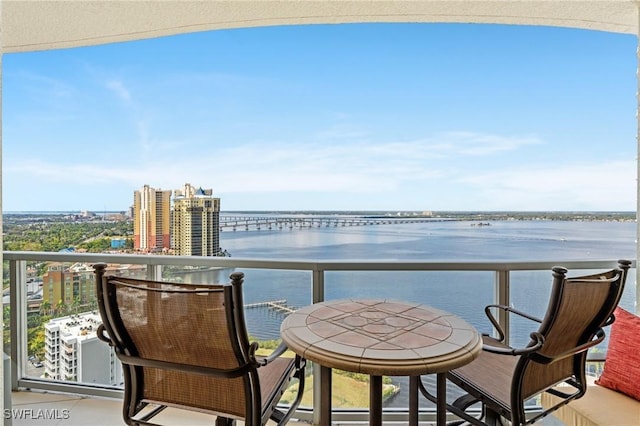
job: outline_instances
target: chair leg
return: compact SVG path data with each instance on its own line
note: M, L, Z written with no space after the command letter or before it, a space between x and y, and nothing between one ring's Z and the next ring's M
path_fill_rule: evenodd
M218 416L216 419L216 421L215 426L235 426L236 423L234 419L231 419Z

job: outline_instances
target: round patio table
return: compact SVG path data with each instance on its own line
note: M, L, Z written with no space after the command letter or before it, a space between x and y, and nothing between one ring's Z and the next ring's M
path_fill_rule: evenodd
M452 314L426 305L388 300L366 299L341 299L314 304L300 309L290 314L281 325L281 337L291 350L305 358L320 365L321 397L319 411L319 425L326 426L331 424L331 368L370 375L370 425L382 425L382 376L410 376L409 425L418 425L418 398L417 381L422 374L437 374L437 425L446 424L446 372L469 363L479 355L483 343L478 332L464 320Z

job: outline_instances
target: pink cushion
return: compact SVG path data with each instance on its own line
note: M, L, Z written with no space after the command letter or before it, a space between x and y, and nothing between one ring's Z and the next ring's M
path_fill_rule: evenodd
M596 383L600 385L625 394L640 401L640 317L632 314L621 308L617 307L614 313L616 319L611 328L609 343L603 373Z

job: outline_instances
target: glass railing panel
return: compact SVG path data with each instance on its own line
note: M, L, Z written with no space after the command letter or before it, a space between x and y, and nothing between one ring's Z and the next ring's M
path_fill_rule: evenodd
M193 266L171 265L164 265L161 267L162 275L162 280L179 283L198 284L221 284L229 282L229 275L235 270L232 268L227 268L207 266Z
M324 273L324 299L336 299L346 297L379 297L425 303L460 316L478 328L479 332L491 332L490 324L485 318L483 310L486 304L494 303L496 273L492 270L486 271L328 271ZM27 317L25 325L17 325L18 330L27 336L24 351L22 378L33 378L54 384L72 383L121 387L116 357L100 360L117 379L99 380L94 378L73 382L65 382L81 370L89 367L71 359L74 349L70 341L61 342L59 336L52 334L42 336L37 330L44 322L67 316L76 321L78 316L95 311L91 298L74 303L74 298L64 306L41 301L36 308L34 300L25 298ZM166 279L177 276L184 282L228 282L230 272L240 271L245 273L245 304L285 300L288 308L295 309L310 304L312 299L312 270L322 270L342 267L319 261L297 266L294 262L276 264L277 261L257 261L235 258L223 261L199 262L205 265L227 265L223 268L214 268L215 274L190 267L189 271L163 266L159 275ZM551 271L546 267L541 271L511 271L511 306L542 316L546 308L551 282ZM73 265L76 261L90 264L94 261L106 261L121 275L146 278L148 274L146 263L163 263L164 260L140 255L140 264L116 264L117 261L138 262L137 255L134 260L99 255L87 256L35 253L27 255L28 264L40 265L39 273L32 277L36 281L43 278L45 261L65 260L64 265ZM275 309L247 308L246 314L249 333L268 350L279 339L279 326L286 314ZM621 305L631 311L635 311L635 269L630 273ZM406 379L391 377L391 386L400 383L400 393L389 399L385 407L386 411L405 410L407 405L399 396L406 387L401 381ZM44 379L47 362L53 369L63 358L67 364L61 370L64 377L60 379ZM311 379L302 406L311 407L313 395ZM6 317L5 322L5 344L8 348L12 326ZM368 398L368 377L360 384ZM49 354L40 355L39 346L49 347ZM532 290L542 302L530 300ZM26 358L33 353L38 355L33 363ZM428 408L427 400L421 399L420 408ZM87 393L97 392L98 387L87 387ZM37 382L25 380L32 387L37 387ZM95 340L96 346L105 347L105 343ZM339 388L334 388L338 398L342 396ZM8 282L7 265L3 281ZM432 380L431 376L424 376L425 383ZM198 275L206 272L209 280ZM178 259L179 263L189 263L184 259ZM368 264L355 265L366 269ZM343 375L348 381L356 378ZM518 324L512 324L512 331L517 328ZM438 265L426 264L430 269ZM234 263L242 266L233 269ZM471 266L462 264L463 269ZM36 367L39 361L43 367ZM16 258L9 253L7 257ZM275 269L257 269L264 267Z
M622 297L620 301L619 306L628 311L637 314L636 309L637 309L636 298L637 292L636 269L632 267L628 273L624 291Z
M244 291L245 317L249 334L258 341L280 340L280 325L286 316L293 311L311 303L311 291L312 273L307 271L273 270L236 268L236 272L241 272L245 274L243 287Z
M484 321L483 308L488 304L493 302L495 275L494 271L398 271L330 271L325 273L325 300L345 298L385 298L425 304L458 315L476 327L480 327Z
M30 263L27 269L26 288L26 347L22 349L26 360L21 360L22 368L22 378L96 385L123 386L121 369L112 350L96 338L95 332L101 321L97 309L93 269L90 262L45 262ZM146 275L146 265L119 265L110 263L107 272L124 276L139 277ZM5 327L5 333L9 331L11 327Z
M121 375L111 363L114 358L112 350L97 339L95 333L101 321L97 308L95 293L95 279L90 265L56 263L54 269L45 270L42 279L43 295L37 307L31 305L31 300L28 300L27 321L27 359L24 377L46 380L96 385L121 386L123 382Z
M513 308L540 319L545 315L547 308L551 290L552 279L551 270L546 271L513 271L510 275L510 306ZM538 329L539 324L516 315L510 315L510 327L509 340L510 344L515 347L523 347L530 341L529 334Z

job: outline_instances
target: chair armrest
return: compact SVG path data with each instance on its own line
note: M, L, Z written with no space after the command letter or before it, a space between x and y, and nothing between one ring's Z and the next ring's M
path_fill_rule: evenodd
M505 333L504 331L492 313L490 308L495 308L503 310L520 316L539 323L543 323L541 319L537 318L518 310L505 305L491 304L485 307L485 313L488 318L499 335L499 339L496 339L500 342L503 342L505 339Z
M100 324L97 329L96 332L97 338L102 341L107 343L111 346L113 346L113 343L108 334L104 325Z
M288 348L284 342L281 342L278 346L271 354L266 357L259 360L259 364L262 366L266 365L279 357L285 353Z
M586 351L590 348L604 341L605 337L605 332L601 327L596 333L594 339L586 343L573 348L570 350L552 357L545 356L541 354L536 354L532 357L535 361L547 364L552 363L570 356Z
M514 348L510 346L502 344L501 346L496 346L489 343L483 343L483 350L489 352L497 354L506 355L516 356L521 355L532 353L538 351L544 344L545 340L544 336L537 332L532 332L530 335L531 339L535 341L533 345L522 348ZM502 342L496 340L498 343Z

